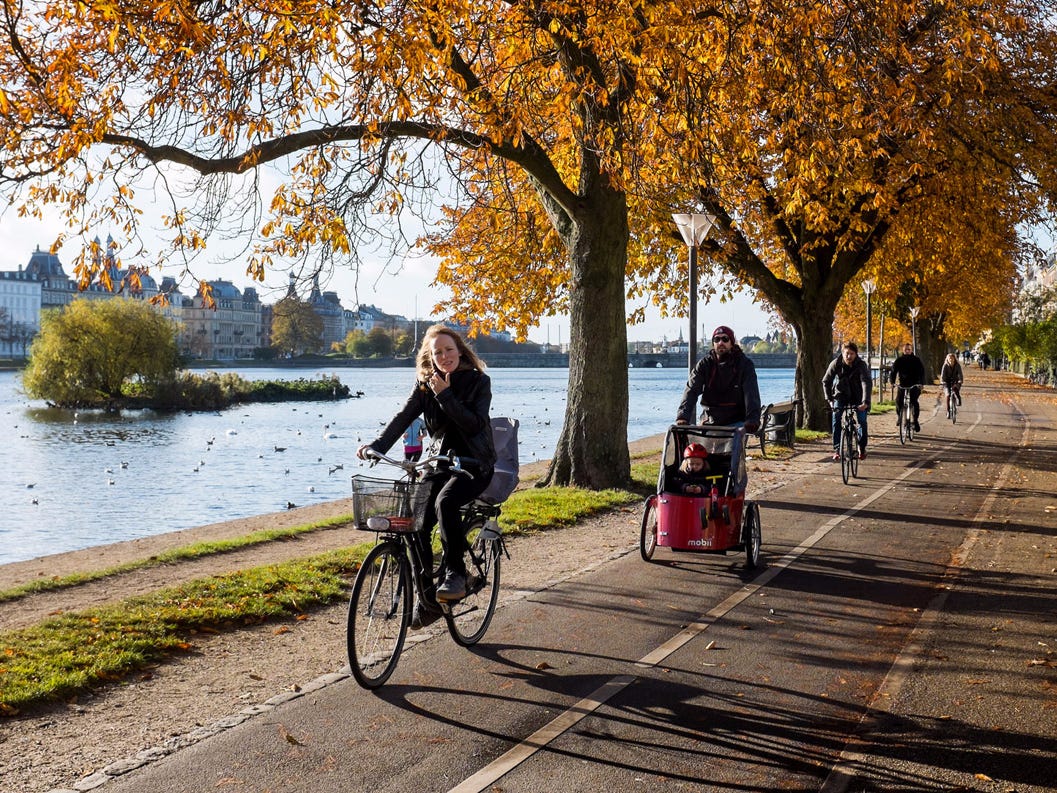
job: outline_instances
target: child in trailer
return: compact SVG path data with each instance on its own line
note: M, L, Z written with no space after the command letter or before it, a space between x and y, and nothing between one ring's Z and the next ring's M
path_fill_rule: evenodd
M702 495L708 492L711 484L708 479L711 474L708 458L708 452L704 445L695 442L688 444L683 453L683 460L680 466L672 473L667 489L671 492L689 495Z

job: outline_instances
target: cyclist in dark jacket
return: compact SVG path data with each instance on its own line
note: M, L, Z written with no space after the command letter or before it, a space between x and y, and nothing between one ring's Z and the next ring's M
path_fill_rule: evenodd
M440 323L427 329L417 357L417 382L405 405L388 424L378 439L358 449L357 456L365 460L367 448L384 454L404 433L416 417L423 416L428 434L434 441L433 453L470 458L463 466L472 478L441 470L433 479L433 487L423 526L423 533L427 539L434 525L439 523L446 567L444 581L435 593L438 600L457 600L465 595L466 571L464 555L468 547L459 510L484 491L491 479L496 459L489 413L491 401L490 378L484 372L485 366L458 333Z
M948 418L950 415L950 399L952 394L956 397L958 406L963 403L959 392L963 382L963 373L961 367L956 358L953 354L948 354L941 369L940 379L945 391L947 404L946 408Z
M741 445L745 440L744 433L754 434L760 429L761 404L756 371L752 362L742 351L731 328L727 326L718 326L712 334L713 349L696 364L685 387L677 413L676 424L695 424L696 404L699 398L704 411L699 423L744 428L744 432L736 432L732 435L730 452L732 461L741 459ZM745 488L747 476L743 468L735 486Z
M841 426L841 410L848 408L856 409L859 426L859 458L865 459L868 440L867 416L870 406L872 387L872 378L867 364L859 358L857 345L852 342L845 342L840 355L832 361L825 374L822 383L826 399L836 408L833 412L832 425L834 453L833 460L840 460L839 449Z
M901 416L907 396L913 411L912 416L915 432L920 431L919 418L920 411L919 398L921 388L924 384L925 374L924 364L919 357L914 354L912 344L908 343L903 346L903 353L895 359L891 367L889 378L891 384L898 384L901 388L897 395L898 412Z

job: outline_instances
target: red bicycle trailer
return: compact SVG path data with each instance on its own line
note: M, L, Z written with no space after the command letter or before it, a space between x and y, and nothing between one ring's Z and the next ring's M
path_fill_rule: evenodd
M640 540L640 552L644 561L653 561L657 547L667 547L673 551L725 554L729 551L743 551L746 556L746 568L755 568L759 560L761 537L759 510L757 503L744 499L747 480L745 461L745 433L741 427L672 425L666 435L656 494L649 497L645 503ZM707 453L708 469L706 478L708 483L700 494L680 491L678 470L688 445L702 444Z

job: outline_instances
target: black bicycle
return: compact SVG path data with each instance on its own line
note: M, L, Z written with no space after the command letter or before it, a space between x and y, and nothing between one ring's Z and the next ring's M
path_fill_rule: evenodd
M847 485L850 478L857 477L858 473L859 455L858 439L859 435L859 425L855 406L843 406L839 407L834 405L830 409L841 413L841 424L838 449L841 465L842 481Z
M911 389L922 389L921 384L907 387L898 386L897 409L896 415L900 441L904 446L907 441L913 440L915 432L909 393Z
M460 459L437 455L418 462L403 462L372 452L372 464L383 462L404 471L396 481L362 476L352 476L354 525L359 529L378 533L379 541L365 556L352 588L348 613L347 646L351 672L361 686L371 689L382 686L395 670L410 625L414 599L443 615L452 638L462 646L471 646L483 638L497 606L502 555L509 556L497 521L501 507L475 499L462 510L468 545L466 596L456 601L438 601L434 596L436 580L431 537L422 525L432 487L428 473L440 464L456 475L471 475L460 467Z
M958 406L960 398L960 384L955 384L950 386L945 386L947 409L947 418L951 420L952 424L956 424L957 420Z

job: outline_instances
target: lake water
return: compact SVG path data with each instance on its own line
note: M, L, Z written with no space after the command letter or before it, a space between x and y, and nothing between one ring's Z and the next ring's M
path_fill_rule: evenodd
M301 506L349 496L349 476L367 468L354 457L357 446L373 439L405 400L412 384L412 368L312 370L268 369L234 370L247 379L313 379L334 374L364 397L337 402L258 404L213 413L175 414L135 411L119 415L53 410L20 394L20 373L0 371L0 430L3 463L0 467L0 564L281 510L291 503ZM568 369L492 368L493 415L518 418L521 463L550 459L564 418ZM673 418L687 377L683 369L630 369L629 375L629 440L665 432ZM762 403L788 398L793 390L793 369L759 369Z

